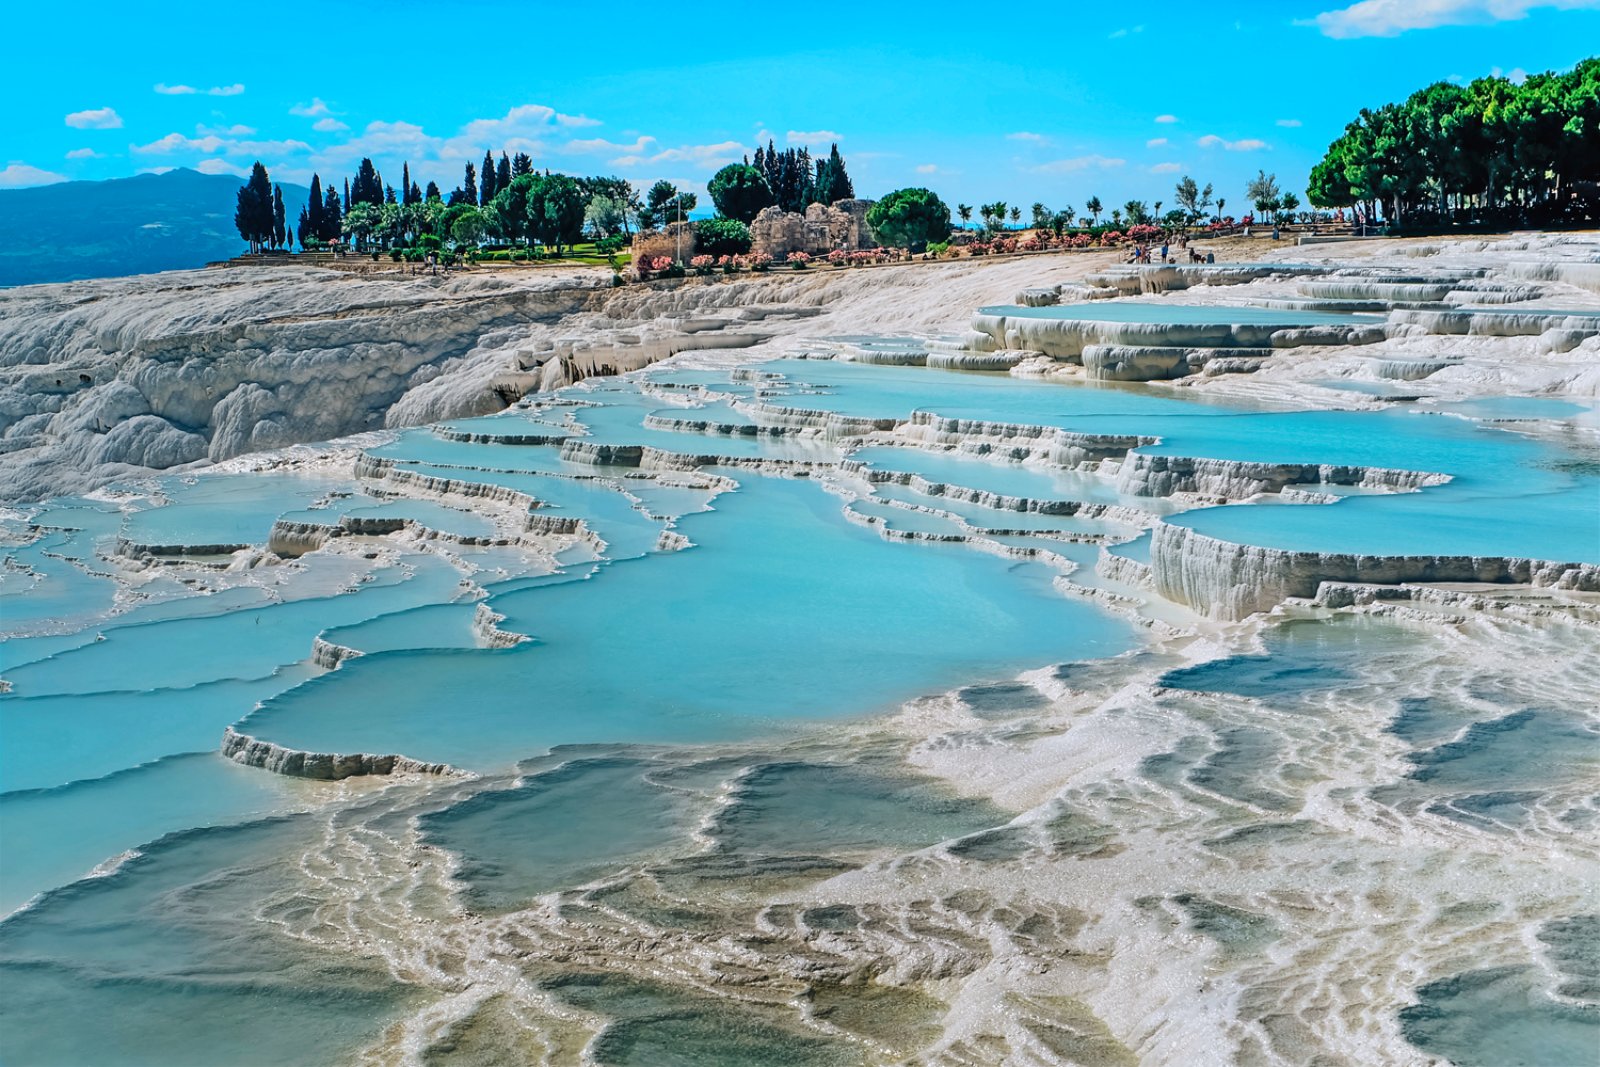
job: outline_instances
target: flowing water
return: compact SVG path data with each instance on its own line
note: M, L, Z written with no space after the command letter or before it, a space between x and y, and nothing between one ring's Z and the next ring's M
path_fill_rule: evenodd
M822 360L663 367L575 387L507 414L410 430L312 470L165 478L5 513L0 581L0 826L0 1062L793 1064L1177 1061L1186 1046L1241 1063L1372 1062L1425 1054L1461 1063L1575 1063L1600 1040L1600 972L1596 969L1600 724L1589 664L1600 651L1594 622L1559 612L1340 614L1306 608L1225 634L1149 593L1153 525L1165 520L1248 545L1376 554L1479 554L1600 563L1600 470L1580 438L1526 432L1526 421L1581 414L1536 404L1457 405L1450 413L1295 411L1201 401L1162 386L1096 386ZM864 441L828 428L828 415L902 421L914 413L1142 439L1147 456L1412 471L1449 477L1403 494L1312 484L1326 504L1149 496L1105 466L885 432ZM404 755L450 772L314 782L231 762L217 751L226 727L283 750ZM337 533L298 559L261 554L275 524ZM1215 321L1311 325L1351 316L1225 308Z

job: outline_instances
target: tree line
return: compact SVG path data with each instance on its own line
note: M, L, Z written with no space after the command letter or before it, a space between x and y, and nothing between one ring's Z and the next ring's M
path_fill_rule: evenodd
M1310 173L1308 195L1320 207L1361 208L1374 219L1380 209L1391 225L1411 227L1450 222L1526 225L1572 223L1600 216L1600 56L1579 62L1572 70L1531 75L1519 84L1500 76L1480 78L1465 85L1440 81L1417 91L1402 102L1361 110Z

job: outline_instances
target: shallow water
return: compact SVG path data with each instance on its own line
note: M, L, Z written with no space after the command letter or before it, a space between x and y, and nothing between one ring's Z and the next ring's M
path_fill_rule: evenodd
M1600 736L1570 651L1593 645L1585 631L1440 632L1362 617L1292 619L1266 628L1256 649L1222 636L1205 652L1146 654L1143 622L1096 599L1145 595L1093 573L1102 551L1149 564L1152 539L1137 524L992 508L826 469L841 459L1000 496L1121 504L1247 543L1382 553L1470 552L1600 560L1600 476L1571 445L1470 421L1532 416L1526 405L1461 408L1462 420L1402 412L1299 412L1199 401L1167 386L1098 387L821 360L789 360L738 371L665 368L567 390L547 403L449 427L498 439L542 433L742 462L694 473L568 463L557 445L449 441L422 427L369 449L404 472L454 483L421 496L401 478L219 476L159 480L118 504L60 500L7 527L0 711L0 914L0 956L10 992L0 1003L0 1060L80 1063L111 1046L129 1062L334 1062L394 1059L397 1018L429 1062L523 1062L555 1047L608 1063L848 1063L911 1058L942 1033L945 1001L973 973L1051 974L1052 993L1005 994L1003 1035L953 1037L952 1057L1131 1060L1142 1039L1100 1017L1102 993L1157 998L1145 975L1202 962L1254 1012L1267 1038L1233 1035L1233 1007L1212 1012L1207 1049L1318 1048L1317 1019L1357 1019L1438 1056L1561 1054L1589 1036L1592 932L1570 897L1583 868ZM1409 494L1349 493L1331 505L1207 507L1119 493L1113 473L805 433L726 435L645 427L649 415L745 426L764 420L701 389L783 407L902 419L912 412L1157 438L1146 453L1254 461L1366 465L1451 474L1450 483ZM577 518L598 540L480 546L370 537L242 571L136 566L113 555L117 536L155 544L263 544L274 521L399 516L469 539L518 527L522 504L473 495L498 486L537 500L536 517ZM488 775L373 788L298 781L226 762L215 752L226 725L294 749L407 755ZM1411 930L1360 937L1378 900L1408 923L1457 921L1490 948L1402 963L1391 951ZM845 511L926 535L1004 529L992 542L1067 558L1076 572L965 545L893 540ZM1501 877L1540 878L1521 850L1568 857L1539 895L1511 889L1493 924L1445 891L1496 895ZM927 696L937 710L899 740L870 717ZM948 788L938 768L972 768L1017 809ZM1336 999L1370 973L1397 976L1366 1005ZM328 671L310 661L316 638L363 653ZM526 642L491 649L480 604ZM800 479L755 464L794 459L822 465ZM1143 1000L1150 1017L1184 1018L1187 991L1163 1005ZM1062 736L1008 779L1004 759ZM1184 608L1145 605L1142 617L1185 626ZM461 990L494 988L487 1001L438 1006ZM1025 783L1049 773L1071 779L1036 796ZM238 1019L220 1038L189 1019ZM422 1037L430 1005L452 1021ZM107 878L79 879L133 849Z

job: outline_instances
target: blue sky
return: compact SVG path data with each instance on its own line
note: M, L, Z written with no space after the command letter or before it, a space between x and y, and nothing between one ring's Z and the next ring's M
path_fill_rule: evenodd
M448 0L251 5L176 2L17 6L5 17L14 42L33 42L7 55L9 98L0 125L0 188L119 176L178 166L241 174L259 157L280 181L347 175L365 154L397 185L402 162L448 191L487 148L529 151L540 166L572 173L616 173L644 184L662 177L699 190L716 168L763 143L841 145L859 195L876 196L901 185L929 185L950 201L1073 204L1098 194L1108 208L1131 198L1170 201L1174 181L1189 173L1242 207L1244 182L1262 167L1294 190L1355 110L1400 98L1432 80L1564 68L1600 49L1600 0L1301 0L1230 4L848 4L703 3L685 7Z

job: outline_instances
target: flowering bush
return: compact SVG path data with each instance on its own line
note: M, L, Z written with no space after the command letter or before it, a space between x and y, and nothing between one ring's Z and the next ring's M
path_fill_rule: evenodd
M774 258L770 254L757 252L758 253L752 253L747 257L747 263L751 270L764 272L768 270Z
M991 247L994 254L1011 253L1017 252L1018 247L1018 241L1014 238L999 238L992 242Z
M1068 247L1079 249L1089 248L1093 243L1092 235L1085 233L1072 234L1067 240Z
M967 246L967 254L970 256L984 256L989 254L991 250L991 246L987 243L980 241L975 241Z
M1125 240L1125 236L1122 232L1115 230L1109 230L1100 235L1099 242L1101 246L1110 246L1119 244Z
M1128 238L1137 242L1148 243L1162 236L1163 232L1159 227L1147 224L1140 224L1130 227L1127 233Z
M850 258L850 254L842 249L836 249L829 252L826 257L827 262L831 265L836 266L843 266L848 265Z
M802 251L795 251L788 254L786 260L791 267L796 270L802 270L806 269L812 257L807 253Z

